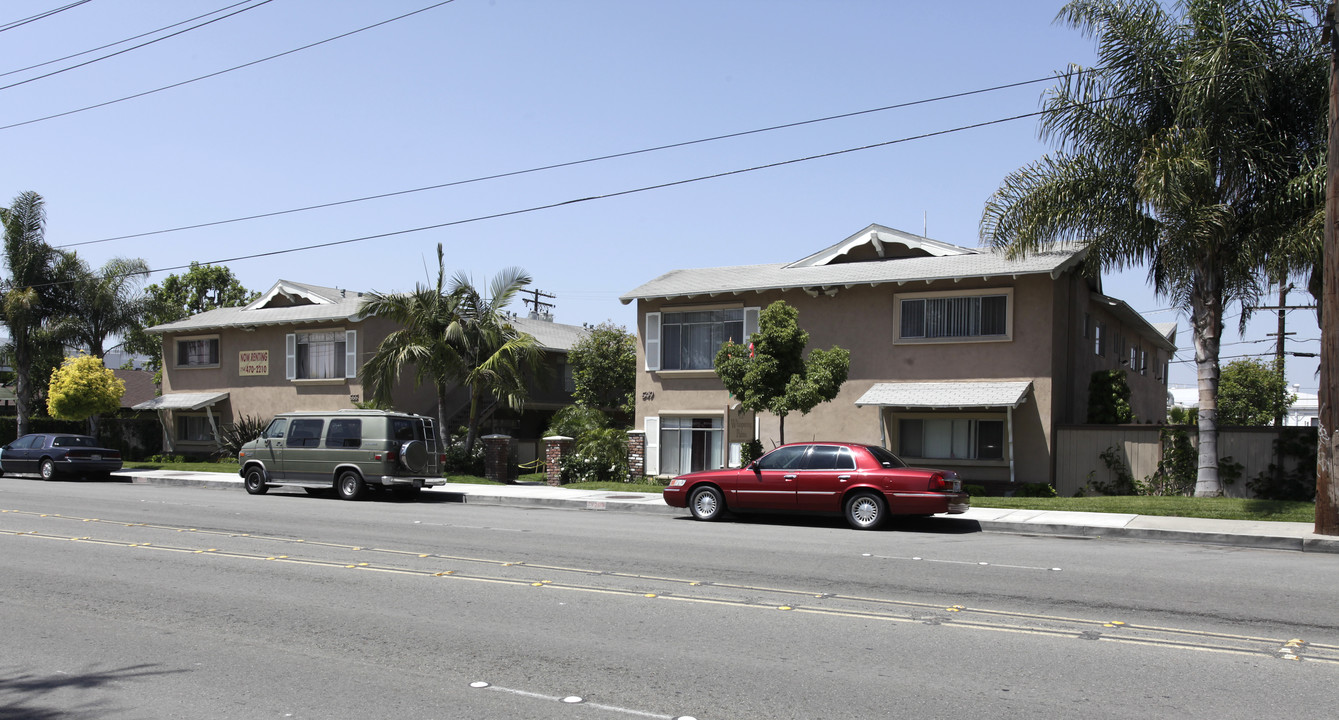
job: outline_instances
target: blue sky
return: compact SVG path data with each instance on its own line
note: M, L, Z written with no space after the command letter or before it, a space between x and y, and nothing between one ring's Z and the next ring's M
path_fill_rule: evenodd
M246 287L262 291L279 278L358 290L403 291L435 274L435 245L444 244L448 274L463 269L481 283L506 266L527 268L537 289L556 295L557 320L577 324L610 320L634 328L633 310L616 298L667 269L792 261L876 223L975 247L982 205L1006 174L1046 152L1032 117L747 173L528 212L519 211L894 141L1035 112L1048 82L748 136L305 212L108 242L102 240L437 185L871 109L1050 76L1070 63L1093 64L1093 42L1053 21L1060 1L917 3L884 1L688 0L673 3L620 0L459 0L325 44L162 92L39 122L21 123L161 88L275 55L434 5L436 0L249 0L234 17L80 68L0 90L0 200L31 189L47 199L49 244L73 247L95 267L113 256L144 257L155 270L374 236L329 247L227 262ZM44 19L0 32L0 72L15 71L215 11L240 0L94 0ZM1104 278L1104 289L1157 322L1180 321L1178 360L1191 360L1189 325L1133 271ZM1223 357L1270 352L1276 317L1266 312L1239 338L1232 309ZM1319 330L1312 310L1289 313L1290 350L1318 351ZM67 5L70 0L8 0L0 24ZM122 45L0 78L2 87L126 48ZM1314 393L1316 360L1289 361L1289 380ZM1172 384L1194 385L1193 362L1173 363Z

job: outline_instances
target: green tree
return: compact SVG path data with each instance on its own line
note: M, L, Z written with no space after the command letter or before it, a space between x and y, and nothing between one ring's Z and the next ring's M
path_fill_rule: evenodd
M382 341L372 357L359 373L371 399L389 403L392 389L406 366L413 366L417 383L432 382L437 394L439 438L445 447L449 439L447 392L459 383L468 387L470 396L468 429L465 450L468 458L477 440L480 408L486 398L499 398L519 409L525 398L524 373L537 365L538 349L533 337L520 332L507 322L502 310L531 279L524 272L516 269L502 272L493 282L489 298L481 295L465 276L458 274L448 284L445 276L443 247L438 245L439 273L434 287L417 284L413 293L367 293L360 311L365 316L384 318L401 326Z
M105 359L107 338L114 336L120 336L143 327L143 319L148 307L148 297L137 291L139 284L149 275L149 267L143 259L113 258L94 272L82 259L74 257L73 282L66 292L68 313L62 321L63 329L81 348L100 360Z
M828 350L814 349L805 359L804 354L810 336L798 326L798 311L783 301L775 301L760 313L758 330L745 345L730 340L722 345L715 358L715 369L727 389L746 411L768 411L780 419L780 441L784 443L784 420L791 411L806 414L820 403L834 399L849 374L849 351L835 346Z
M540 367L541 352L533 336L518 330L509 323L505 309L531 281L531 276L518 266L504 269L490 281L487 295L480 292L468 275L458 272L453 278L450 290L457 303L457 318L448 334L464 371L463 384L469 389L470 400L465 449L467 454L472 451L479 434L480 415L485 401L498 400L519 413L527 397L526 378L534 375Z
M1252 426L1271 425L1276 417L1282 417L1297 397L1289 391L1285 375L1278 360L1240 359L1228 363L1223 369L1219 387L1218 408L1220 422L1225 425Z
M181 275L174 274L166 277L161 284L150 284L145 291L142 325L126 332L124 346L127 351L148 356L150 360L145 364L155 372L155 379L161 381L162 353L162 341L160 336L144 332L147 328L184 319L192 315L212 309L245 305L255 299L259 294L245 289L226 266L203 264L192 262L187 272Z
M615 411L630 419L633 414L636 370L635 349L635 337L622 326L608 321L594 327L572 347L568 354L568 362L571 367L575 386L574 397L577 403L591 407Z
M1130 404L1131 390L1128 384L1126 370L1118 370L1095 371L1090 377L1087 422L1094 424L1118 424L1135 422L1135 418Z
M53 418L67 420L91 420L99 415L114 412L120 407L120 401L125 392L125 384L103 365L101 359L87 355L66 358L63 364L51 375L47 404L49 413ZM90 434L95 433L94 429L90 428Z
M61 338L53 329L52 322L61 312L60 292L63 270L70 267L69 254L50 247L45 241L46 214L43 199L39 194L29 191L16 196L9 207L0 209L0 220L4 227L4 253L10 276L0 287L0 314L10 333L8 353L14 369L18 435L28 433L28 422L36 399L42 394L39 388L46 387L50 372L62 352Z
M981 227L983 239L1014 257L1044 250L1057 240L1084 246L1088 272L1145 265L1154 288L1190 314L1200 390L1197 495L1219 495L1217 436L1220 345L1226 304L1259 295L1259 269L1284 241L1313 219L1318 196L1297 191L1324 161L1327 63L1317 50L1318 29L1284 0L1186 0L1173 16L1156 0L1076 0L1063 7L1058 19L1097 39L1100 68L1071 67L1050 92L1041 121L1042 135L1056 143L1056 151L1006 177L985 207Z

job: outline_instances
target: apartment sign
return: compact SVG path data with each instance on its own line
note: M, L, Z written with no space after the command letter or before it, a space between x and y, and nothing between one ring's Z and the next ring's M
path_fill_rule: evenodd
M269 350L256 350L254 351L239 351L239 376L264 376L269 374Z

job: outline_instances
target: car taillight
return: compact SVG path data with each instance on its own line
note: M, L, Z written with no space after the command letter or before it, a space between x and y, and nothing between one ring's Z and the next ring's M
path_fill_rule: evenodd
M948 487L946 480L943 474L935 472L930 476L928 489L931 491L946 491Z

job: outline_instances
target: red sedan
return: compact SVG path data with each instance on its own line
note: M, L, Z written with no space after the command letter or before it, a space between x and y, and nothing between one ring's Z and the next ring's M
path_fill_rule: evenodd
M707 521L719 519L726 510L753 511L790 511L831 514L843 513L852 528L869 530L877 527L890 515L960 514L969 509L970 497L961 491L961 481L953 471L907 467L897 456L882 447L848 443L822 442L782 445L742 469L726 469L698 472L674 477L664 492L665 501L672 507L688 507L696 519Z

